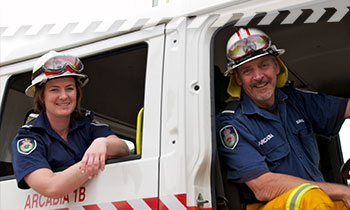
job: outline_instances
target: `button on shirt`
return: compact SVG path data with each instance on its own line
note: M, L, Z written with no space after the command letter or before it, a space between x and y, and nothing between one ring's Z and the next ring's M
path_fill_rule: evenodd
M228 112L221 112L217 118L218 148L221 158L227 168L227 178L238 183L243 183L256 178L261 175L267 172L273 172L286 174L309 180L320 181L324 181L322 174L318 168L320 160L317 143L314 133L330 136L338 133L342 123L343 123L347 100L342 98L297 90L293 87L287 86L275 91L277 109L279 113L277 115L258 107L242 90L242 97L240 105L234 114L224 114ZM256 202L257 200L251 190L244 184L240 185L243 199L246 203ZM227 133L234 135L237 142L234 146L225 143L225 136L227 139Z
M34 120L20 128L18 133L12 143L13 162L13 166L18 185L18 187L24 189L29 188L23 179L29 173L41 168L48 168L54 171L70 166L80 161L93 140L99 137L106 137L115 133L111 130L108 125L93 120L93 114L88 110L85 118L74 119L72 116L68 136L68 143L65 142L51 127L45 112L43 112Z

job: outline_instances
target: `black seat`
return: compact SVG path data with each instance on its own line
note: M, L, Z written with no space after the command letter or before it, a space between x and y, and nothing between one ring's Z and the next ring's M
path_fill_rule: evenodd
M237 184L227 179L227 173L225 164L222 163L222 161L220 161L221 170L222 174L222 179L224 188L225 196L228 202L228 209L231 210L239 210L240 208L240 196Z
M240 196L237 184L227 179L227 174L226 165L219 158L217 150L216 149L215 156L215 164L213 168L215 170L214 177L215 182L216 204L216 209L221 210L239 210L241 205L240 198ZM217 148L215 143L214 142L215 147L213 148Z

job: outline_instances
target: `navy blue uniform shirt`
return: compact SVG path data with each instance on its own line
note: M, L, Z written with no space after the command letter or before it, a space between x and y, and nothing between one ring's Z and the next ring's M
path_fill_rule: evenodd
M13 164L14 171L19 188L25 189L29 188L23 179L29 173L41 168L47 168L55 171L72 165L82 160L83 155L94 139L101 137L106 137L115 133L110 129L108 125L97 122L93 118L93 114L89 111L85 112L86 117L82 117L77 119L71 118L70 126L68 136L68 143L65 142L51 127L45 112L40 113L38 117L20 128L18 133L12 142Z
M309 92L300 91L291 86L287 86L275 90L276 105L278 110L277 114L260 108L242 91L242 98L239 106L233 115L224 111L217 116L217 137L219 154L222 160L227 167L227 178L238 183L244 183L257 177L267 172L273 172L286 174L309 180L320 181L324 181L323 176L318 168L320 160L317 143L314 133L329 136L335 135L339 132L342 122L343 124L347 100L342 98ZM256 202L257 200L251 190L244 184L240 184L243 200L248 203Z

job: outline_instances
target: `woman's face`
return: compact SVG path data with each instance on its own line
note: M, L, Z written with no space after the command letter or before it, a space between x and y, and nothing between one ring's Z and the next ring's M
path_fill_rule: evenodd
M77 90L74 78L70 77L64 77L60 78L54 79L48 81L45 85L44 96L44 100L46 112L49 117L69 117L76 107L77 99Z

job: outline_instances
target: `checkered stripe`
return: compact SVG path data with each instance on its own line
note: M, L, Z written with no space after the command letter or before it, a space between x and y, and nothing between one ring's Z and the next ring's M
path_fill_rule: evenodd
M115 34L121 34L125 32L138 30L144 28L150 28L162 23L169 23L168 25L176 27L177 23L186 17L160 17L158 18L142 18L131 20L120 20L98 21L74 23L47 24L27 26L0 26L0 37L40 35L56 35L64 32L67 33L67 27L70 34L95 33L103 33L112 32ZM193 28L200 27L202 23L212 16L218 16L217 20L212 25L212 27L219 27L233 20L236 21L235 25L240 26L246 25L257 16L263 17L262 18L257 25L270 25L282 12L288 12L288 14L280 24L292 24L306 12L312 13L304 21L304 23L315 23L320 20L322 16L328 12L332 13L327 20L329 22L338 22L349 12L350 4L350 0L335 0L333 1L328 1L315 5L307 6L300 8L281 11L274 10L267 12L262 12L258 7L259 11L246 13L236 13L222 14L218 15L214 13L197 16L188 27Z
M186 194L179 194L171 196L165 196L158 199L157 197L138 199L119 201L104 203L86 205L75 207L64 208L54 209L57 210L159 210L173 210L171 209L180 210L190 210L188 209L194 210L199 208L195 207L187 207L186 202ZM210 210L212 208L205 208L206 210Z

